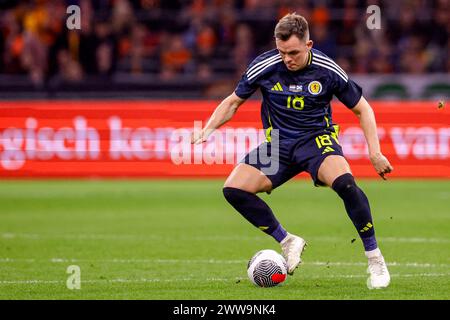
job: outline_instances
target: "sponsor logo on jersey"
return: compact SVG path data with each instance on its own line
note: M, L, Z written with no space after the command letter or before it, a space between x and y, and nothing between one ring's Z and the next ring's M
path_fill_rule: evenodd
M336 151L334 149L328 146L327 146L322 153L323 154L330 152Z
M308 88L309 93L311 93L313 95L317 95L321 93L322 89L322 84L318 81L311 81L313 82L309 83Z
M303 90L303 86L301 85L300 85L293 84L289 85L289 91L294 92L301 92Z
M271 91L283 91L283 89L280 83L278 82L272 87Z

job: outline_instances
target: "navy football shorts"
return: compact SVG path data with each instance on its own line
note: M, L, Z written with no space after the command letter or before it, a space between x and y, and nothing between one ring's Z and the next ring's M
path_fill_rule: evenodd
M298 139L286 139L279 141L277 149L276 143L265 142L247 154L241 162L251 165L261 171L271 180L273 189L281 185L303 171L307 172L310 174L315 186L325 186L318 178L318 171L320 166L325 158L330 155L337 155L344 156L342 149L338 141L338 135L339 127L335 126L312 132L306 136Z

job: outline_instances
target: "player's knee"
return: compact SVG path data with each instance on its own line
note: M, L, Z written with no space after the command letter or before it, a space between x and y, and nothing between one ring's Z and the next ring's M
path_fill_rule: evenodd
M234 179L235 180L226 181L224 185L223 189L228 188L233 189L237 189L248 193L255 194L259 193L260 192L267 192L272 190L271 183L270 184L265 182L265 180L263 183L255 182L249 183L248 181L246 182L238 181Z
M338 177L334 180L332 184L332 188L338 195L342 197L350 193L357 192L358 188L355 181L353 176L349 172Z

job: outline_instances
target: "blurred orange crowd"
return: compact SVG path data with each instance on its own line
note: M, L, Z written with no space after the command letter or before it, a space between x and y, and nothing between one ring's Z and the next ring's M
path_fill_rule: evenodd
M355 0L327 1L253 0L83 0L75 1L53 0L32 0L26 1L13 1L0 11L0 74L27 74L33 82L38 85L52 79L60 79L69 82L80 82L87 74L107 78L117 73L134 74L156 74L162 81L175 79L184 75L194 75L200 79L210 79L223 75L238 77L253 58L264 51L273 48L273 29L278 19L289 12L296 12L305 16L309 20L314 46L336 60L348 73L413 73L450 72L449 27L450 0L362 1ZM376 3L381 9L381 30L369 30L366 26L366 7ZM66 21L70 15L66 11L67 7L73 4L80 6L81 30L67 30Z

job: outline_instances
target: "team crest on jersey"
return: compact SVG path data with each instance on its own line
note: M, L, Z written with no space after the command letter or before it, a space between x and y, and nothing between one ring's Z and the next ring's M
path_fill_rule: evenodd
M298 85L292 84L290 85L289 86L289 91L294 92L301 92L303 90L303 86L302 85Z
M322 89L322 84L318 81L311 81L313 82L309 83L308 88L309 93L311 93L313 95L317 95L321 93Z

